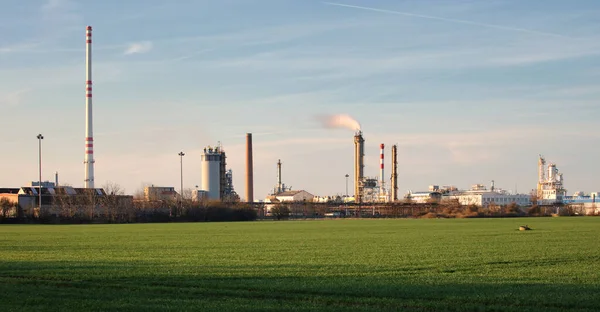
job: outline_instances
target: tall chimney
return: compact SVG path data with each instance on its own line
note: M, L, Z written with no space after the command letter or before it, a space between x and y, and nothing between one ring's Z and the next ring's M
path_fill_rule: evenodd
M282 165L280 160L279 158L277 165L277 192L278 194L282 192L282 178L281 173L282 173L281 169L281 165Z
M385 184L384 165L384 150L385 146L382 142L380 145L380 195L385 195Z
M251 203L254 202L253 195L253 164L252 137L252 133L247 133L246 140L246 190L247 202Z
M356 203L362 203L363 198L363 180L364 158L364 140L362 136L362 131L358 131L354 137L355 149L355 176L354 174L355 180L354 179L355 189L355 195L354 193Z
M55 172L55 186L57 187L59 186L58 173L59 172Z
M391 153L392 153L392 164L391 185L391 201L394 202L398 200L398 195L397 174L397 145L393 145Z
M93 145L93 125L92 102L92 27L87 25L86 32L86 118L85 141L85 156L84 160L85 170L84 188L94 188L94 168Z

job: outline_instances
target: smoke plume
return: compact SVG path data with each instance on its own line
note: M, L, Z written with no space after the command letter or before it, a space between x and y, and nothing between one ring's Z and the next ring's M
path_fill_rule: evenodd
M332 115L322 116L321 119L325 127L330 128L345 128L350 129L358 132L361 128L360 123L350 116L343 114L338 114L336 115Z

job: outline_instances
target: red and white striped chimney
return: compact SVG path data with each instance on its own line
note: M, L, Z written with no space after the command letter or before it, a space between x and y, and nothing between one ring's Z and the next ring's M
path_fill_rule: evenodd
M385 181L384 168L384 148L385 146L382 142L380 145L380 194L385 194L385 190L384 185Z
M94 188L94 168L93 145L93 125L92 102L92 27L87 25L86 32L86 93L86 119L85 142L85 156L84 160L85 170L84 188Z

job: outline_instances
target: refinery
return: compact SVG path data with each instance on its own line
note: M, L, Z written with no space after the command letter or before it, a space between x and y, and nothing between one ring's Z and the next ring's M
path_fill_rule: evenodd
M200 185L189 196L194 202L224 202L229 203L242 202L267 205L267 212L272 205L287 202L302 202L361 205L405 203L420 204L432 204L452 200L464 205L488 206L516 204L520 206L528 206L540 204L552 205L561 204L580 205L585 208L596 209L595 202L598 192L586 194L579 192L569 197L564 185L563 174L558 171L556 163L547 164L543 156L539 155L537 187L533 193L520 194L497 188L492 180L489 189L484 185L476 184L467 190L461 190L454 186L445 186L431 185L427 191L414 192L410 191L403 195L398 194L398 144L391 145L391 172L386 176L385 163L386 143L379 143L378 176L365 175L365 137L358 121L347 115L335 115L328 118L327 122L330 126L350 128L354 131L353 139L348 136L348 144L353 141L354 147L352 186L353 194L316 196L307 190L295 189L283 183L283 172L281 158L275 163L277 180L270 194L259 195L259 199L255 199L254 194L253 142L252 133L246 133L245 162L246 166L245 179L245 190L246 198L240 198L233 185L233 170L227 167L226 147L219 143L204 147L200 160L201 166ZM47 200L41 200L45 196L52 197L58 194L88 194L106 195L108 191L96 187L94 173L94 150L92 88L92 26L87 26L85 30L85 70L85 136L83 189L60 185L57 172L55 182L45 182L40 178L26 187L12 188L0 188L0 197L15 202L24 209L41 209ZM182 202L185 195L182 181L179 193L174 186L145 186L144 197L145 201L166 200L173 200ZM125 196L123 201L133 201L132 197Z

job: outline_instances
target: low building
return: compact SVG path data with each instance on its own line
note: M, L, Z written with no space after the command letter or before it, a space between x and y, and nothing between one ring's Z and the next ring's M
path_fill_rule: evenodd
M12 209L9 217L37 217L41 215L56 216L68 214L73 215L87 211L93 208L94 213L99 216L107 213L107 209L119 209L123 207L131 207L133 202L133 196L110 194L109 197L103 189L74 188L69 186L47 187L41 187L41 197L39 186L27 186L16 189L0 189L0 198L4 198L15 206L14 212ZM41 199L41 208L40 205L40 197Z
M160 187L152 185L153 186L148 186L144 188L144 199L147 201L168 201L177 200L178 193L176 192L174 187Z
M307 192L308 191L301 190L298 190L294 191L287 191L274 195L275 199L276 199L280 202L312 202L314 197L314 195Z
M531 196L527 194L510 194L500 191L476 190L469 190L471 191L454 192L444 196L444 199L453 200L457 200L462 205L473 205L483 207L487 207L493 204L503 206L514 203L520 206L527 206L531 205Z
M197 202L201 201L208 200L208 192L204 190L200 190L196 189L192 191L192 201Z
M435 191L415 192L409 191L409 193L405 195L405 200L410 202L417 203L438 203L441 201L442 195L440 192Z
M343 201L343 197L339 196L314 196L312 201L316 203L342 203Z

